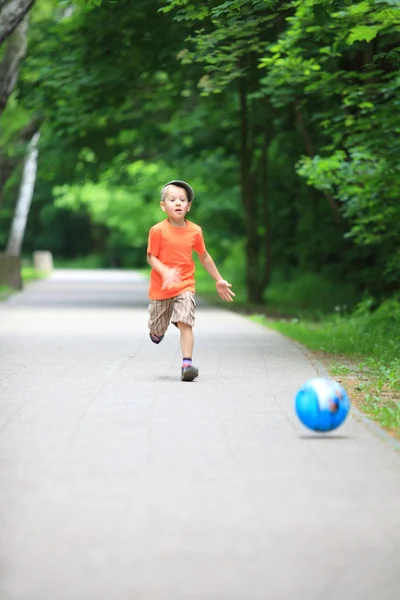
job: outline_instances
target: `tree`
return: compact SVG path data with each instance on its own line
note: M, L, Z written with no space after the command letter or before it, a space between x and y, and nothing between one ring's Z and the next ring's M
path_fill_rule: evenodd
M262 83L277 107L295 105L295 109L307 114L313 111L312 119L319 129L313 128L318 150L310 149L310 133L303 128L308 156L304 156L298 165L298 172L312 186L334 200L346 222L346 237L367 252L354 248L349 250L357 262L363 254L377 267L370 280L386 280L388 288L400 274L397 230L394 224L400 216L397 199L399 195L399 169L397 157L400 150L398 121L399 105L398 65L391 63L389 59L396 61L398 33L400 29L400 8L387 1L349 3L316 2L310 1L298 3L289 25L261 62L267 73ZM316 21L316 5L321 11Z
M275 134L271 108L267 97L259 94L260 75L258 64L264 47L274 35L280 13L275 1L263 2L250 0L214 3L207 9L202 2L184 2L177 1L168 3L164 11L177 10L176 18L188 20L201 24L201 28L188 38L188 47L181 55L183 64L194 62L200 63L205 71L198 84L203 94L229 94L233 91L236 95L237 107L237 156L240 166L241 201L244 212L246 236L245 250L246 254L247 292L249 301L261 304L264 291L269 282L271 274L271 235L269 195L269 170L268 165L269 149Z
M0 0L0 45L11 35L26 18L27 15L35 2L35 0Z
M6 250L6 254L14 256L20 256L21 249L34 188L37 168L38 144L40 133L36 132L29 143L27 155L25 161L20 189L17 201Z
M28 116L39 115L44 119L41 129L41 160L27 235L30 249L47 235L59 249L61 237L48 232L56 221L61 232L71 211L93 231L94 246L116 261L138 260L149 218L153 218L159 188L167 176L190 179L196 190L196 215L209 233L214 256L220 260L227 259L244 278L250 301L263 302L271 277L285 279L312 273L338 283L351 280L360 292L371 291L376 295L390 293L398 268L396 240L398 177L398 44L397 4L388 0L353 2L349 0L288 0L284 2L249 0L201 2L197 0L119 2L104 2L98 6L80 1L71 15L59 22L52 12L30 31L29 54L24 62L14 98ZM132 225L130 217L132 209L145 216Z

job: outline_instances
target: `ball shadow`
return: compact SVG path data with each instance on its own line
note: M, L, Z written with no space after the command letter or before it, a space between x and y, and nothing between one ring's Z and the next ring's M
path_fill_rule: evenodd
M345 435L341 434L337 435L330 433L325 434L321 433L319 434L304 434L297 436L301 439L309 440L313 439L322 440L337 440L352 439L352 436Z

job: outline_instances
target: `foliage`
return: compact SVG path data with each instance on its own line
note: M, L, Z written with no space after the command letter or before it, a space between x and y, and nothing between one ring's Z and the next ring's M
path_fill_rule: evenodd
M150 190L155 179L167 180L169 175L172 179L167 167L164 167L165 177L160 176L161 165L154 164L138 161L127 166L124 173L119 172L118 176L127 180L124 185L113 183L113 171L106 171L98 183L89 182L83 185L67 186L60 186L54 190L57 206L77 210L83 206L87 208L94 222L104 225L111 231L118 231L123 242L139 247L146 247L148 230L161 216L159 203L155 202L151 192L144 199L147 205L143 206L143 196L145 196L145 190Z
M262 82L275 105L282 108L296 102L298 110L313 113L312 120L320 127L323 137L318 152L312 150L298 162L297 172L312 186L335 199L346 221L347 235L358 245L371 246L378 255L383 248L383 276L389 283L400 275L398 236L395 224L399 218L400 170L398 159L400 148L400 126L397 116L400 110L400 82L396 46L400 25L400 7L383 0L378 2L336 3L319 3L324 9L322 23L315 20L315 2L310 1L294 3L295 11L287 28L260 63L268 71Z
M166 180L177 177L190 180L196 192L191 218L203 226L208 247L255 304L285 296L288 307L292 298L312 299L312 290L319 287L325 311L333 305L352 304L364 294L370 294L378 304L396 290L400 262L398 238L399 198L399 11L398 3L387 0L288 0L284 2L253 0L202 1L198 0L77 1L71 12L61 0L56 3L44 0L33 8L28 51L16 92L7 108L7 120L1 120L1 147L9 157L23 156L24 144L17 141L19 130L35 116L42 118L39 169L25 243L25 252L46 246L61 258L103 253L104 264L143 265L145 240L149 225L163 217L158 205L159 190ZM4 190L0 240L5 239L18 183L18 169Z
M304 317L320 319L323 315L351 310L356 305L358 297L355 287L350 283L336 282L314 273L293 273L290 279L276 273L265 295L265 304L268 312L283 316Z
M380 308L373 312L358 309L348 314L341 314L341 310L319 322L308 321L303 319L283 320L273 323L273 327L291 336L315 350L336 354L343 353L347 355L368 357L385 361L390 361L397 356L400 349L400 329L398 325L400 314L400 303L395 299L384 302Z

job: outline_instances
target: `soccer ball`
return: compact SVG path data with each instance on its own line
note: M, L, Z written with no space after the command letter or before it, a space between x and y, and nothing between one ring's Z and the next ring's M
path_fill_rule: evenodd
M335 380L327 378L312 378L305 383L298 391L295 398L295 410L298 417L305 426L314 431L323 432L331 431L337 428L345 421L350 409L350 401L344 389Z

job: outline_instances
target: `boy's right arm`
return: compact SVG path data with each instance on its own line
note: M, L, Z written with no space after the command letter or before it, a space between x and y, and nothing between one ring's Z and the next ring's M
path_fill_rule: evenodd
M168 267L161 262L157 257L149 253L147 255L147 261L150 266L156 271L160 274L163 282L162 289L168 288L167 289L175 287L181 282L181 278L179 269L174 267L172 268Z

